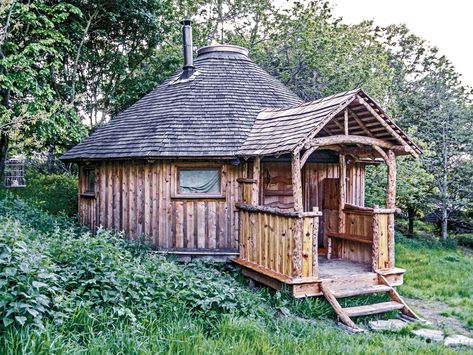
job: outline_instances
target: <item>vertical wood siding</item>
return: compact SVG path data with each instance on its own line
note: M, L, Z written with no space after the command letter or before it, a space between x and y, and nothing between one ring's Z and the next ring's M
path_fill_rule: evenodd
M239 216L234 206L240 196L238 178L247 178L248 173L246 164L236 167L223 164L222 175L225 198L204 200L177 198L173 197L177 173L176 165L168 161L158 161L151 163L140 161L108 161L96 163L96 198L86 197L79 197L79 213L81 223L94 230L101 225L105 228L117 231L124 231L128 239L135 240L145 235L156 249L199 251L214 250L237 252L238 242ZM323 181L327 179L335 179L339 177L338 164L306 163L303 174L304 210L311 211L313 207L321 207L323 199L331 198L329 194L324 197ZM360 164L348 165L347 178L347 203L364 205L364 165ZM320 219L320 239L324 234L324 223L330 228L331 209L324 209L325 216ZM84 175L80 174L80 184L85 184Z
M331 164L315 163L306 163L304 169L303 185L304 201L304 210L311 211L313 207L321 207L323 203L323 199L328 197L324 194L323 187L323 183L325 179L339 179L339 167L338 163ZM364 207L365 195L365 165L361 163L357 163L347 165L347 180L346 203Z
M87 226L93 231L95 231L97 226L96 223L97 218L96 217L97 210L96 209L96 202L94 198L79 197L79 223Z
M79 198L79 212L82 223L94 229L100 225L107 229L125 232L127 238L135 240L144 235L150 240L156 249L179 249L192 251L196 250L217 249L226 252L236 252L238 248L238 214L234 207L239 193L236 178L246 175L246 166L235 167L223 164L222 173L224 198L194 199L174 197L177 169L173 163L164 161L149 163L142 161L110 161L98 163L96 167L96 198ZM81 174L81 183L84 178Z
M319 245L327 245L326 233L330 232L337 232L338 226L338 212L339 186L338 182L339 176L339 163L330 164L318 163L306 163L304 168L303 175L304 211L311 211L313 207L317 207L324 213L319 220ZM356 163L347 165L347 194L346 192L347 203L360 206L364 206L365 194L365 165L360 163Z

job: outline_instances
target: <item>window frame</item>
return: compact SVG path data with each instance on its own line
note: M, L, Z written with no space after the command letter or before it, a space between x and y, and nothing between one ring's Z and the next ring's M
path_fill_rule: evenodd
M86 166L82 168L82 175L83 177L81 187L81 194L79 194L83 197L95 197L96 195L96 184L97 170L95 166ZM94 175L94 179L93 186L92 190L89 190L89 175L93 170Z
M187 164L181 164L175 165L175 185L172 198L193 199L225 199L225 186L224 175L225 177L223 166L222 164L194 164L191 163ZM220 192L216 193L208 193L180 192L180 170L218 170L219 174L220 182Z

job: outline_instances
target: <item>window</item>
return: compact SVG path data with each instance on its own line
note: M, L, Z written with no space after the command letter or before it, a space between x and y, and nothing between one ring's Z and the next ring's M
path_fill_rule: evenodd
M95 192L95 168L85 168L84 171L84 191L82 192L89 194L94 194Z
M194 195L221 196L221 170L218 168L180 168L178 171L178 189L177 193L181 195Z

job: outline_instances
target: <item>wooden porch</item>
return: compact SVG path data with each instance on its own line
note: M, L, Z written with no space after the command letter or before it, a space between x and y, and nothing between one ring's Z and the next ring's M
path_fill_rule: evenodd
M275 208L244 203L251 199L256 183L247 178L242 184L242 202L236 204L240 219L240 255L233 260L242 268L244 275L258 282L278 290L286 289L296 298L324 296L334 309L340 321L354 330L359 330L351 318L361 316L398 310L411 319L418 319L417 315L407 306L394 288L402 284L405 270L394 267L394 240L393 225L395 208L369 208L339 203L343 206L337 213L324 215L316 209L310 212L298 211L287 211ZM356 307L342 308L337 299L374 293L386 293L391 301ZM323 236L327 246L325 250L319 250L319 228L321 219L324 220Z
M393 288L402 284L405 270L395 267L394 250L394 235L396 172L396 155L411 154L416 157L419 151L416 146L408 143L398 128L388 121L380 109L366 97L357 94L344 101L337 101L338 106L325 102L315 103L313 109L276 111L265 113L248 139L243 151L256 151L252 163L251 178L240 179L240 202L236 204L240 219L239 238L240 255L233 261L243 268L243 273L252 279L278 290L286 288L297 298L323 295L333 307L342 322L351 327L357 328L350 317L386 312L397 309L409 317L417 318ZM385 208L364 206L364 198L355 194L350 204L347 195L353 195L353 181L349 182L347 165L381 163L387 165L386 204ZM316 131L301 135L299 143L295 144L289 132L280 131L282 142L280 148L273 140L265 142L264 148L259 149L258 137L283 128L289 119L295 125L311 124L310 117L317 117L317 112L326 112L325 105L334 110ZM330 151L336 155L338 162L336 166L337 176L328 176L321 180L313 175L313 170L304 168L315 152ZM285 154L291 146L290 160L286 166L281 165L279 169L290 173L290 181L284 182L283 173L273 178L264 178L261 170L265 156ZM336 299L380 292L387 293L391 301L362 307L342 308ZM310 204L307 198L307 179L317 184L318 205ZM278 185L286 185L287 189L276 191L268 190L271 182ZM356 188L364 191L364 182ZM266 198L271 191L271 199ZM279 196L275 204L274 197Z
M343 209L346 233L330 232L331 225L326 223L328 247L324 256L319 253L318 238L319 219L323 217L320 211L304 212L284 211L268 207L237 203L240 216L240 255L233 261L243 268L243 272L246 276L280 291L286 286L295 298L324 295L321 288L322 282L333 285L350 285L360 287L377 285L379 275L384 276L391 286L398 286L402 284L405 270L389 266L388 220L393 211L385 209L373 209L348 206Z

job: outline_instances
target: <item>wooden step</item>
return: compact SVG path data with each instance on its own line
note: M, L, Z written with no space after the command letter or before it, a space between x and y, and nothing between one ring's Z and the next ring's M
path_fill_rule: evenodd
M352 307L343 308L343 311L350 317L356 317L376 314L389 312L394 310L398 310L404 308L404 305L398 302L392 301L388 302L377 303L368 305Z
M356 287L344 288L332 289L333 295L337 298L343 298L376 293L389 292L391 289L391 287L386 285L370 285L361 287L354 288Z

